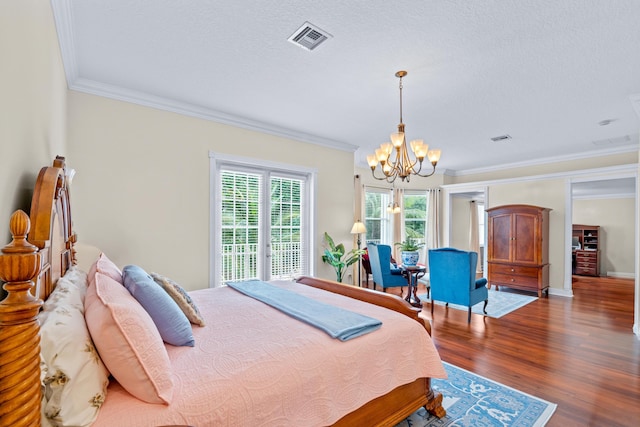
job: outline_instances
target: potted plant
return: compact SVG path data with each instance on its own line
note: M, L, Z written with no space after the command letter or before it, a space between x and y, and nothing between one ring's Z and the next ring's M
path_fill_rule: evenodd
M400 248L401 252L401 260L403 265L408 266L415 266L419 259L419 251L424 245L424 243L420 243L411 237L407 237L407 239L401 242L396 242L395 246Z
M322 257L323 262L329 264L334 267L336 275L336 279L338 282L342 282L343 276L346 268L357 262L359 259L365 252L364 250L354 248L350 251L346 253L344 245L341 243L336 245L333 240L325 231L324 235L325 247L324 255Z

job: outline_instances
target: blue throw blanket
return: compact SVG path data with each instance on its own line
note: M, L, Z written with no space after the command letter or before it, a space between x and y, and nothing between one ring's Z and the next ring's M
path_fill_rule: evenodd
M380 328L383 323L379 320L311 299L307 297L285 289L257 280L238 282L227 282L227 285L242 293L265 303L289 315L324 331L334 338L344 341L357 337Z

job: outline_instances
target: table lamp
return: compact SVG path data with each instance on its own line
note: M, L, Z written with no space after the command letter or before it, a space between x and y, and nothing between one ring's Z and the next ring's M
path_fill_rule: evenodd
M351 234L357 234L357 243L358 251L360 251L361 245L361 234L367 231L365 226L361 221L356 221L353 225L351 230ZM358 254L358 287L362 286L361 285L361 254Z

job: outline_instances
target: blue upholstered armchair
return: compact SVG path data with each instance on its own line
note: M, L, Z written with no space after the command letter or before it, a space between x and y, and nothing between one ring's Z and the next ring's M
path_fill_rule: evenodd
M468 307L468 322L470 322L471 314L471 307L484 300L483 310L485 314L488 300L487 278L476 279L477 253L464 251L453 248L430 249L428 255L431 292L431 312L433 316L434 301L440 301Z
M390 287L401 287L408 286L408 283L404 276L401 275L401 270L398 268L392 268L391 259L391 246L387 245L369 243L367 247L373 280L375 289L376 284L380 285L384 291Z

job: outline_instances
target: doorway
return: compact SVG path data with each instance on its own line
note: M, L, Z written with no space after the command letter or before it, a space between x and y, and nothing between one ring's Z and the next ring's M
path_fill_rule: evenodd
M291 168L285 165L252 164L250 160L210 155L211 161L211 287L220 286L228 281L289 279L311 273L311 230L313 206L313 174L304 170Z
M471 248L470 235L472 228L471 219L475 218L478 231L478 264L482 272L486 272L486 247L484 243L486 240L486 228L484 227L486 216L485 210L486 196L486 187L478 187L480 188L468 189L457 191L452 189L448 191L448 196L445 200L443 217L448 219L448 227L444 230L443 241L444 246L450 246L465 250L476 250ZM476 214L472 215L472 210L476 210Z
M637 267L638 245L638 218L637 177L636 174L610 176L576 179L570 181L568 185L569 198L566 223L568 242L572 242L572 224L598 225L598 258L599 276L605 276L633 279L635 283L635 297L633 301L635 312L638 313L638 293L640 289ZM566 249L565 278L565 289L573 294L572 277L572 245L568 244ZM636 322L634 332L639 333Z

